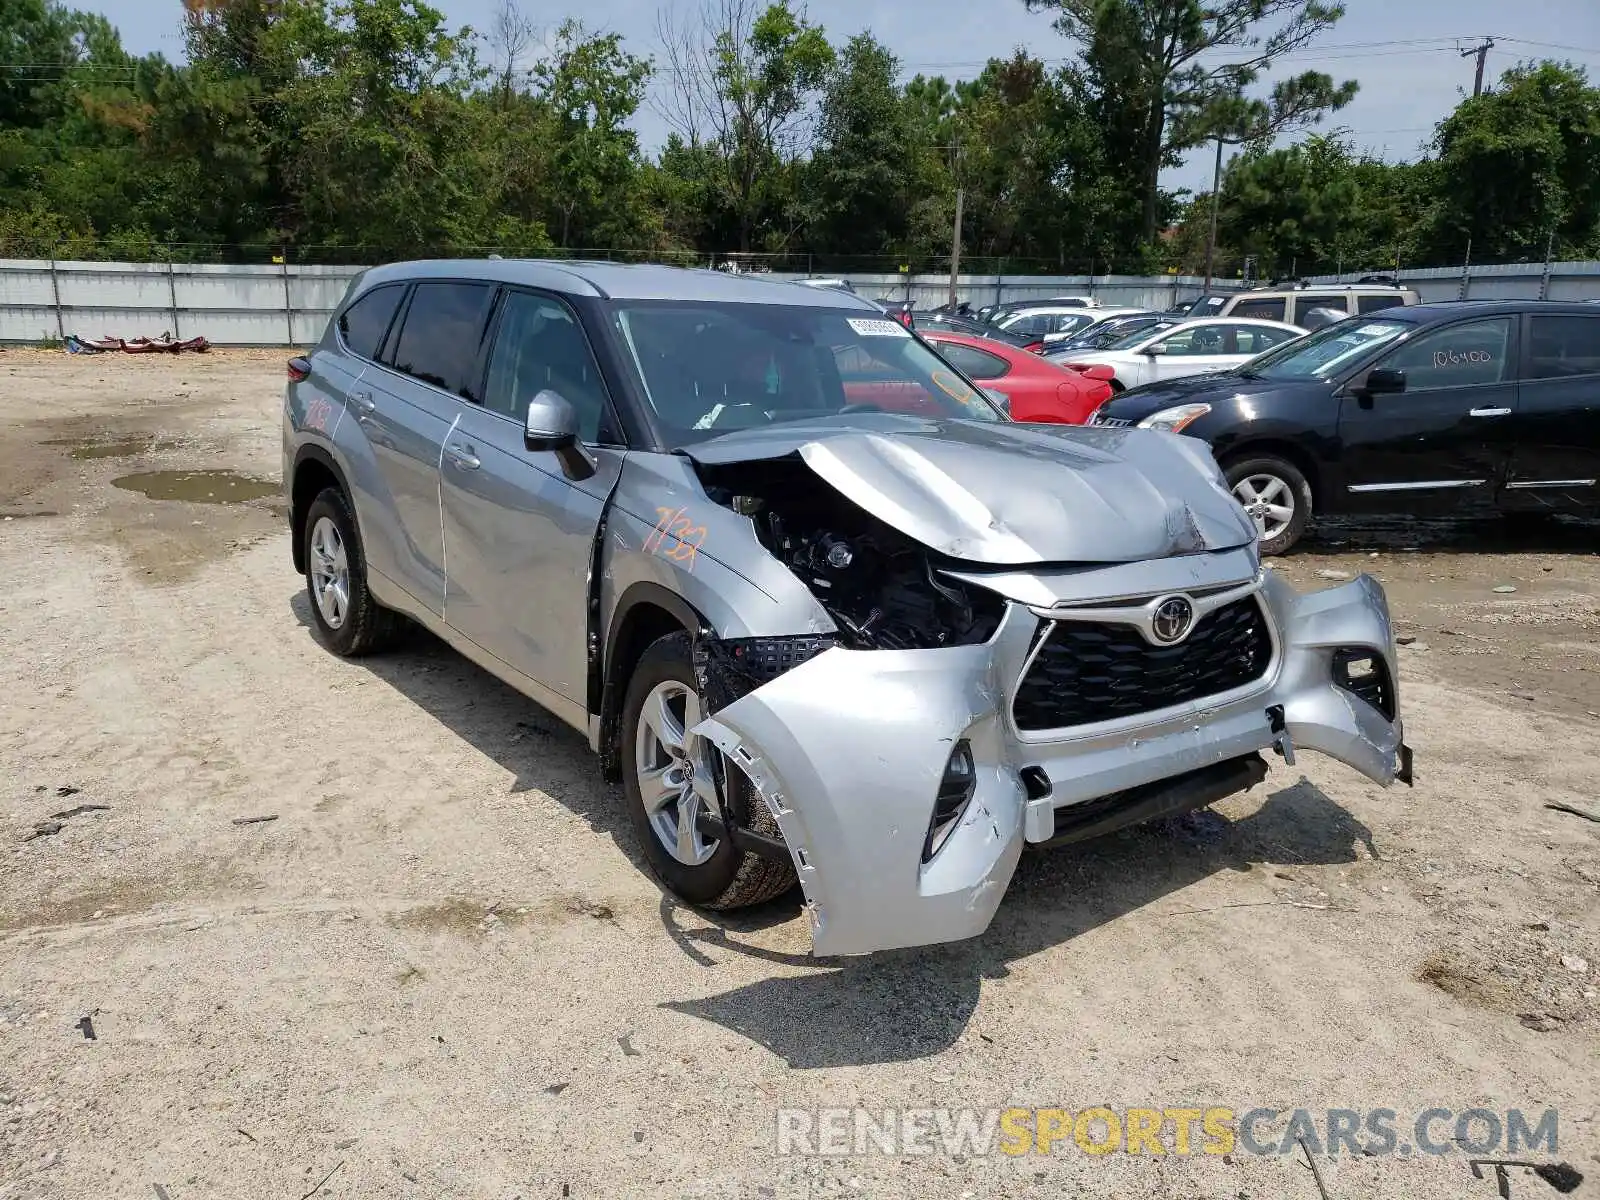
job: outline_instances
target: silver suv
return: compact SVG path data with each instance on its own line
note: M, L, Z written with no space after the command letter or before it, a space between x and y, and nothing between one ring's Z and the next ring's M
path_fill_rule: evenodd
M1015 425L929 347L857 296L773 281L661 267L505 261L392 264L354 280L317 348L290 363L283 433L294 564L306 577L317 636L336 653L355 656L387 646L411 620L582 732L622 790L647 860L671 893L709 909L755 904L800 883L818 954L856 953L975 936L989 924L1025 844L1066 842L1209 803L1262 780L1265 751L1322 750L1382 784L1408 776L1387 603L1370 578L1302 597L1258 564L1256 529L1229 493L1205 445L1156 431Z

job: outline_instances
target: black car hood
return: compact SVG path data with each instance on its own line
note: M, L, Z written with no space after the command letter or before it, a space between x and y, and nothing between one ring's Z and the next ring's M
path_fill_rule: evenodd
M1121 562L1234 548L1255 541L1255 528L1226 487L1207 449L1200 442L1151 431L929 419L900 415L862 413L726 433L680 451L697 464L709 466L796 456L838 492L902 533L947 556L985 564Z
M1098 415L1135 422L1162 410L1184 404L1199 402L1217 402L1239 397L1303 386L1298 382L1248 378L1239 374L1229 372L1199 375L1137 387L1112 398L1100 407Z

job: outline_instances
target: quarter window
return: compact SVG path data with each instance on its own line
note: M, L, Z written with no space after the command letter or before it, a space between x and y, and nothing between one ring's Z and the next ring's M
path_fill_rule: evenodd
M1510 341L1511 317L1471 321L1422 334L1410 343L1399 348L1378 365L1405 372L1408 392L1498 383L1509 377L1507 355Z
M1404 306L1404 297L1398 294L1378 294L1376 295L1362 295L1358 297L1358 312L1363 314L1384 309Z
M404 293L404 285L386 285L369 291L344 310L338 320L339 332L347 348L353 353L367 359L376 359L382 342Z
M578 419L580 440L597 442L606 406L606 394L589 343L570 310L554 299L527 293L508 293L490 357L484 400L485 408L523 422L532 398L542 390L554 390L570 403Z
M1241 299L1230 311L1229 315L1244 318L1264 319L1281 321L1285 319L1287 301L1282 297L1272 298Z
M934 345L942 357L970 379L986 380L999 378L1005 375L1009 369L1009 365L1003 357L960 343L938 341Z
M418 283L404 319L394 356L395 368L451 393L472 400L480 399L476 377L478 352L493 291L489 285L464 283Z
M1533 379L1562 378L1600 373L1600 316L1565 315L1537 316L1531 318L1529 358L1529 377Z

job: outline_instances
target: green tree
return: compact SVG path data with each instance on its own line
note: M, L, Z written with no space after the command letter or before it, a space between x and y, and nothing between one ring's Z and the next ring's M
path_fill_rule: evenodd
M1590 85L1583 69L1570 65L1548 62L1512 68L1489 93L1465 100L1437 126L1426 252L1440 261L1460 261L1470 241L1472 258L1480 262L1542 258L1552 237L1558 253L1582 255L1600 251L1600 90Z
M764 223L770 240L784 243L795 226L793 195L782 192L781 181L793 179L787 168L801 155L808 119L835 57L822 29L796 13L782 0L757 13L754 0L706 0L695 25L675 27L665 20L661 31L672 89L662 105L663 115L692 150L705 145L720 163L719 190L737 218L739 250L750 252Z
M811 243L826 253L849 255L885 254L905 245L907 230L907 184L912 174L912 146L908 137L906 108L896 81L899 61L868 32L853 37L840 52L822 99L817 141L810 168Z
M567 21L558 31L553 55L534 72L551 115L550 188L559 219L558 245L607 246L629 243L639 222L636 182L639 164L636 134L626 125L639 108L650 73L649 63L623 51L619 34L591 35L577 21Z
M1268 100L1248 100L1245 93L1276 60L1311 43L1343 15L1343 5L1313 0L1024 0L1031 10L1053 12L1055 28L1080 46L1078 83L1110 148L1106 166L1136 181L1144 241L1154 242L1162 207L1159 172L1181 160L1182 154L1218 134L1262 140L1313 122L1352 99L1358 86L1352 81L1335 86L1330 76L1311 71L1276 83Z

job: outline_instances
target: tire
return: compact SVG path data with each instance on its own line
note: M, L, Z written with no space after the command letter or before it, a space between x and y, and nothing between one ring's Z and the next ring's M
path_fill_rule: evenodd
M328 487L317 496L308 510L303 532L308 595L316 637L324 646L342 657L355 657L378 652L394 644L406 629L405 617L376 603L366 583L364 554L355 517L342 490ZM343 580L342 603L337 584ZM336 585L330 590L326 583L331 580Z
M669 892L690 904L706 909L729 910L765 902L788 891L797 881L793 865L737 849L726 839L683 838L678 814L705 806L681 772L685 761L695 766L690 779L707 770L721 774L723 803L735 823L767 837L782 840L778 825L746 776L709 743L685 738L676 755L647 720L646 705L651 704L654 721L663 721L654 703L667 698L670 721L681 731L697 723L692 712L676 712L677 700L692 698L695 712L704 712L696 691L689 633L677 633L658 639L645 651L628 682L619 726L619 755L629 816L651 870ZM653 807L646 804L645 762L653 770L666 770L661 786L652 790L656 799L673 792L678 797ZM679 849L668 850L668 839Z
M1312 492L1308 481L1296 466L1284 459L1269 454L1238 459L1225 465L1224 472L1230 488L1256 522L1261 554L1266 555L1282 555L1296 544L1304 534L1312 513ZM1286 520L1282 510L1289 509Z

